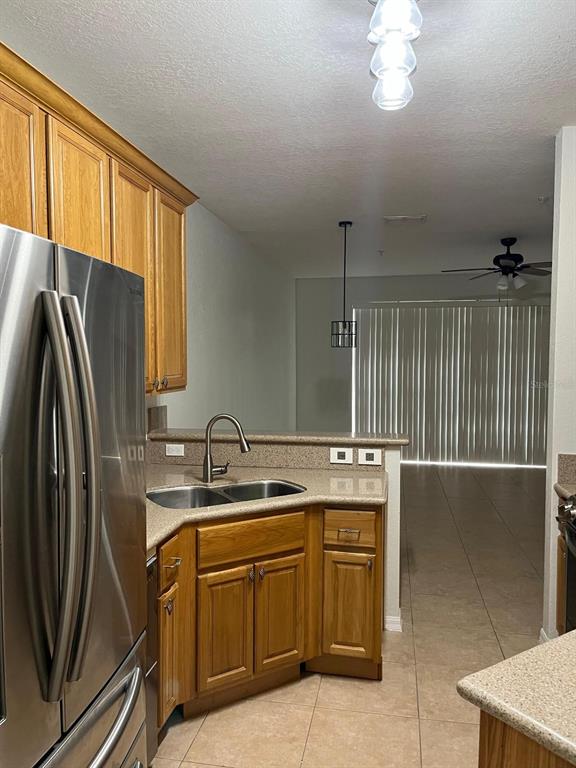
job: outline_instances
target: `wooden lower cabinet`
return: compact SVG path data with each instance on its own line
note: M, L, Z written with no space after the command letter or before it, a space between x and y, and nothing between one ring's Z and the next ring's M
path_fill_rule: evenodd
M198 576L198 637L197 641L198 657L198 691L203 692L249 678L253 672L253 637L254 569L251 565Z
M375 633L375 602L376 596L375 573L375 555L351 552L325 551L324 558L323 652L327 654L364 659L372 659L375 655L374 641Z
M373 510L364 534L377 545L370 551L346 551L323 549L323 510L315 506L274 516L185 526L159 547L160 599L160 725L176 705L183 704L187 717L297 677L304 662L311 671L381 680L381 605L382 599L381 514ZM337 518L338 527L351 527Z
M480 722L479 768L568 768L571 764L552 753L536 742L501 721L482 711Z
M159 639L159 692L158 725L162 725L175 707L179 699L179 676L180 672L179 655L179 627L181 606L179 600L179 587L177 583L158 599Z
M297 555L256 563L255 628L255 672L261 672L301 661L304 655L305 631L305 554Z

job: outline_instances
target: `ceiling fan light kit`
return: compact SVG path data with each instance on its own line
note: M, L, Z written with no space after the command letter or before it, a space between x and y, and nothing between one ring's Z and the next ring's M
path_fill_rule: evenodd
M371 63L371 73L378 79L371 98L379 108L388 111L402 109L412 100L414 93L409 77L416 69L416 58L411 42L419 37L422 24L422 16L415 0L368 0L372 5L376 5L370 24L370 31L367 38L369 43L376 46Z
M550 268L553 262L539 262L525 263L522 255L518 253L512 253L511 248L518 242L516 237L506 237L499 242L507 249L505 253L497 255L493 260L493 267L456 269L441 270L445 273L480 272L469 280L476 280L489 275L500 275L496 286L499 291L518 290L529 284L522 275L547 276L551 274Z

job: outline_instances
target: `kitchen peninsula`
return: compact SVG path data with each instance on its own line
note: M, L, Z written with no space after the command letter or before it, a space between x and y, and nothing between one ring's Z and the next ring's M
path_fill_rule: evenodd
M177 704L184 704L185 715L193 714L299 676L301 662L310 670L377 679L381 676L380 633L383 625L388 629L401 630L399 599L400 450L408 441L404 436L332 434L248 434L252 451L240 454L235 433L213 433L212 450L216 464L233 463L228 473L208 485L201 481L205 432L193 430L157 430L149 433L148 458L147 547L150 555L159 554L160 663L159 726ZM162 500L163 490L193 488L213 496L207 506ZM280 480L282 495L247 497L241 490ZM331 460L352 459L350 464L330 464Z

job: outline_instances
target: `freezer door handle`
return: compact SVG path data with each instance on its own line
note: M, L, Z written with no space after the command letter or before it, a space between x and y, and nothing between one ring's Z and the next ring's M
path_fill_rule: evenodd
M81 540L81 522L79 511L82 507L83 496L82 469L82 444L80 436L80 414L77 397L72 359L68 344L65 325L58 294L54 291L42 291L42 300L48 336L53 357L58 404L61 417L64 460L64 516L65 522L59 614L46 696L47 702L55 702L61 699L66 675L70 661L78 603L78 592L77 585L80 575L79 555Z
M76 367L80 397L80 402L85 439L87 507L86 524L86 537L79 609L80 613L68 677L68 681L76 681L81 678L87 650L94 605L94 597L100 547L101 529L101 479L102 481L100 431L93 375L80 307L77 297L67 295L62 297L62 305Z
M115 688L96 708L96 717L116 699L119 694L125 693L125 701L116 718L109 733L88 768L104 768L107 763L131 718L137 703L143 679L142 667L138 666Z

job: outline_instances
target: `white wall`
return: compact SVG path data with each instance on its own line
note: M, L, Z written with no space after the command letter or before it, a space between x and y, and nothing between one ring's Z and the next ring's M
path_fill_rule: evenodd
M300 431L346 431L351 429L351 366L352 354L350 350L332 349L330 345L330 321L342 317L342 280L336 278L296 279L296 424ZM462 276L433 274L429 275L403 275L368 278L364 277L350 278L348 282L348 317L351 317L352 307L370 306L370 302L404 300L426 300L484 298L496 298L495 281L490 278L471 282ZM518 292L527 301L549 303L549 279L532 279L528 287Z
M574 301L576 294L576 127L564 127L557 136L556 150L555 202L553 251L554 259L551 299L551 322L547 470L547 510L545 570L544 631L548 637L555 636L556 566L556 541L558 533L555 517L558 500L553 490L553 485L557 478L557 458L559 453L576 453L576 315Z
M216 413L226 411L238 417L246 430L285 430L294 428L295 385L294 380L294 280L273 262L259 256L243 238L197 202L187 210L187 239L188 261L187 284L188 318L188 386L185 392L161 396L156 402L168 405L168 423L170 427L201 427Z

